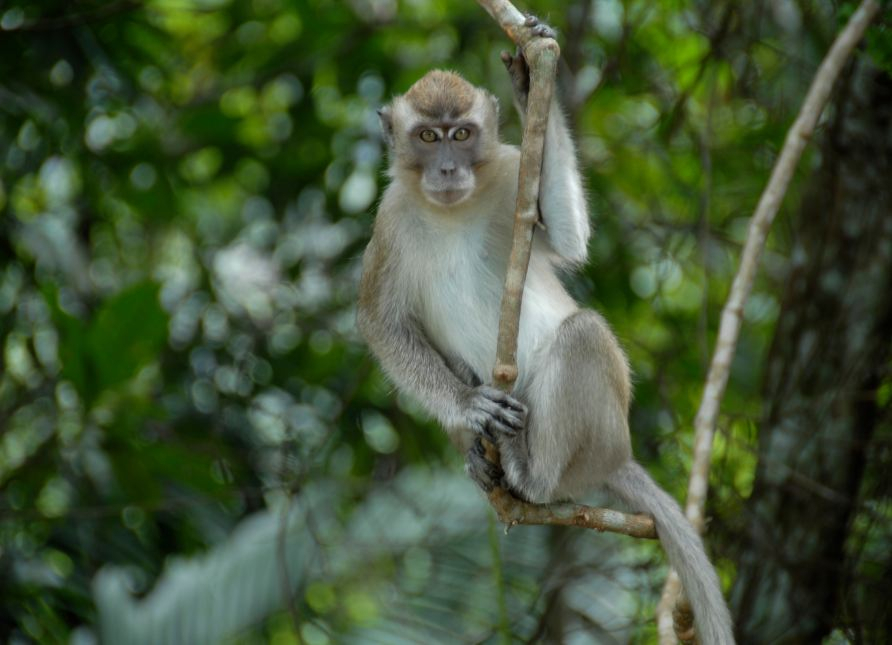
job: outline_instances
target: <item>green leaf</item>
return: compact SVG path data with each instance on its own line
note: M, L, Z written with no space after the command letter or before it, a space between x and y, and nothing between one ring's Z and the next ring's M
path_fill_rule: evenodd
M167 337L167 317L158 300L158 285L150 282L144 282L132 286L109 299L101 306L89 328L87 339L90 362L93 366L97 393L120 384L136 375L140 369L156 359L163 348Z

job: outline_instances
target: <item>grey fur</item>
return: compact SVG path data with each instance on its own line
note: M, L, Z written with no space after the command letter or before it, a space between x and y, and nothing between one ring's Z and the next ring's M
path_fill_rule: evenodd
M359 329L397 387L416 397L443 425L451 438L468 456L468 473L485 489L501 482L529 501L544 502L575 497L605 485L633 507L652 513L673 566L678 569L691 599L704 645L727 645L733 642L729 617L715 574L696 535L675 504L632 460L627 418L631 391L628 361L604 318L594 311L580 309L560 284L556 270L585 262L590 231L586 202L572 141L558 104L553 105L547 128L539 205L546 231L536 230L524 292L517 356L519 378L510 397L490 387L502 290L510 251L519 161L518 149L498 142L497 109L491 96L450 73L432 72L381 112L389 142L391 183L381 200L371 241L364 257L358 312ZM457 127L469 127L474 136L466 141L468 155L449 150L450 172L441 174L442 154L431 142L419 143L418 132L431 129L444 138ZM478 439L485 436L499 442L503 471L484 462ZM464 196L447 204L439 196L454 178ZM505 61L511 75L526 74L526 67L513 59ZM433 168L438 178L425 181L425 169ZM523 92L523 79L514 79L514 87ZM450 98L447 86L462 94Z

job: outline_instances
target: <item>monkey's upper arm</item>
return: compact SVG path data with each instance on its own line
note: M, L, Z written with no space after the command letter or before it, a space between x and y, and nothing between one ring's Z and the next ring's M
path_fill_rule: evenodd
M401 271L389 256L387 246L373 236L363 259L363 268L357 312L357 324L360 332L390 378L398 388L412 394L433 414L445 423L453 423L461 411L461 398L469 386L461 381L447 364L442 355L433 347L415 316L406 294L395 276Z
M357 308L357 328L365 340L371 345L371 340L374 335L373 326L379 314L380 304L378 300L381 293L382 267L383 257L381 259L376 238L373 236L364 253L362 264L362 275L359 288Z

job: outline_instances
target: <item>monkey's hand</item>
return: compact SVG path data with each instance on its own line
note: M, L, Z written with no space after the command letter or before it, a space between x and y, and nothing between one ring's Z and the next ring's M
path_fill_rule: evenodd
M511 79L515 100L521 113L525 114L530 86L529 67L519 47L514 55L507 51L501 52L501 59L505 65ZM557 35L555 30L535 16L529 14L526 19L526 25L531 28L534 34L539 37L556 39Z
M515 436L525 427L527 408L520 402L501 390L485 385L480 385L468 391L463 407L464 425L473 431L477 435L485 437L492 442L496 444L498 435Z
M467 454L466 470L468 474L486 494L493 490L497 486L501 486L504 474L500 466L489 461L485 455L485 449L479 436L474 442Z

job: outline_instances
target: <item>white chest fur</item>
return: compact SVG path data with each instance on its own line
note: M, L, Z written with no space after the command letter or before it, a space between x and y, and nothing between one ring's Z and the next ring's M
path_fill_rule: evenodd
M418 267L410 287L424 331L437 349L446 356L459 358L471 367L481 381L490 382L496 355L499 314L508 255L510 251L510 226L494 226L484 218L459 222L419 221L409 266ZM575 305L558 282L547 259L534 251L524 291L517 357L521 384L529 369L534 369L537 350L550 340L561 321L575 309Z

